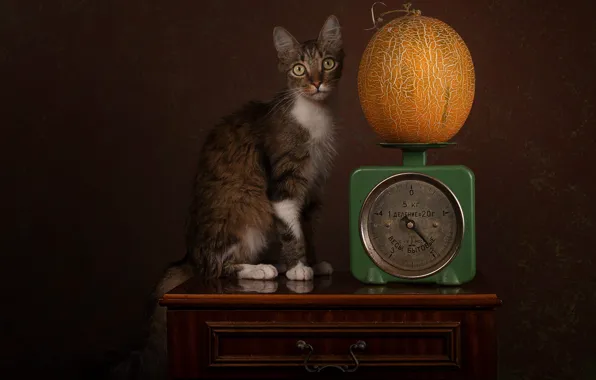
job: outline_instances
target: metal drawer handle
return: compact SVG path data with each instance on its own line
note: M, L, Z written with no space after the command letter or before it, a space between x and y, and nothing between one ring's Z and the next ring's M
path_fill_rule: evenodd
M320 372L324 369L329 367L338 369L343 372L355 372L359 366L359 362L355 355L353 351L356 349L363 350L366 348L366 343L363 341L358 341L354 344L349 347L349 352L355 364L355 366L351 368L347 365L328 365L318 366L320 365L309 366L308 362L314 350L314 348L309 344L302 340L298 340L296 344L297 347L302 350L308 349L309 351L304 361L304 365L305 369L309 372Z

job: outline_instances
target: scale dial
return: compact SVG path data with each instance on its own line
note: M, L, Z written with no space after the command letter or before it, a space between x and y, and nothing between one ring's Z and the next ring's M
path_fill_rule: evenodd
M456 197L448 187L437 179L424 174L409 172L394 175L382 181L370 192L364 202L360 215L360 233L366 252L376 265L390 275L406 279L415 279L430 276L447 266L456 256L462 241L464 228L463 211Z

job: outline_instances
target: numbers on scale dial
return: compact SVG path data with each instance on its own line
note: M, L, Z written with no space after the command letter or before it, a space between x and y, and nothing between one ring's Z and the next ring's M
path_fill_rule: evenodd
M422 180L408 180L389 187L378 196L373 205L369 221L371 241L377 252L386 260L399 267L406 269L421 269L430 268L447 255L454 241L456 224L453 206L445 194L433 185Z

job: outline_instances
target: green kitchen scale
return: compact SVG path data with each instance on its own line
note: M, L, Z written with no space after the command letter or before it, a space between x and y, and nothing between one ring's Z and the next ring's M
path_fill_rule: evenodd
M353 171L350 180L349 220L351 273L356 279L369 284L384 284L393 282L410 283L426 283L444 285L460 285L473 279L476 274L474 173L464 165L426 165L426 150L436 148L442 148L455 144L448 142L431 144L415 143L393 144L381 143L382 148L402 150L402 166L373 166L361 167Z

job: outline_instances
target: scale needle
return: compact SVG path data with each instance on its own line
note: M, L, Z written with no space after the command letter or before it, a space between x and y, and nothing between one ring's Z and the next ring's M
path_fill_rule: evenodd
M407 228L413 230L427 245L431 245L430 244L421 232L414 221L412 220L406 215L401 219L405 221L405 223Z

